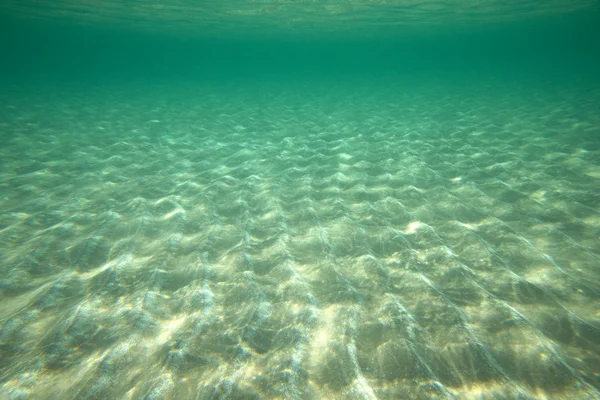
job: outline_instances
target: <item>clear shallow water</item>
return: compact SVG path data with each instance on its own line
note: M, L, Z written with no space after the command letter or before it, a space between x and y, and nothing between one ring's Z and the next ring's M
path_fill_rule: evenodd
M595 75L597 48L584 38L591 28L581 23L559 32L519 25L512 34L502 35L504 25L496 25L483 36L439 28L407 38L360 42L245 40L223 42L136 34L52 24L33 25L13 18L4 68L0 120L0 393L6 398L235 398L477 399L500 398L597 398L600 394L599 256L600 252L600 83Z

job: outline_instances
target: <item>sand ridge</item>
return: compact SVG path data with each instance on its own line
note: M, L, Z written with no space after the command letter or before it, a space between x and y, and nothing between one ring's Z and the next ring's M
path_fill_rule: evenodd
M291 85L204 86L91 89L4 95L1 185L0 286L0 393L8 397L129 398L504 398L590 397L599 396L600 335L598 266L600 217L597 171L600 161L596 105L575 103L578 88L561 88L561 95L516 85L449 87L433 82L429 85L302 87Z

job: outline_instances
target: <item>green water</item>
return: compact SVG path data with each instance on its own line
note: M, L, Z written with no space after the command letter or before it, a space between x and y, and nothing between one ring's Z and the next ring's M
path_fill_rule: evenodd
M67 2L6 2L0 13L0 399L600 399L600 43L600 15L597 1L432 2L428 1L249 2Z

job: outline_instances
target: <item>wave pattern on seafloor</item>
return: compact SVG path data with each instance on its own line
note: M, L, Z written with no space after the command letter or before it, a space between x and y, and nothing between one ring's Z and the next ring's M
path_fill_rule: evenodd
M600 125L593 122L598 109L582 98L599 98L599 87L561 90L560 95L493 84L448 89L431 84L417 87L385 85L375 90L354 85L330 89L266 86L153 87L90 92L76 89L21 95L4 93L7 117L3 122L0 246L0 398L200 398L204 399L313 398L430 398L596 398L600 395L599 244Z

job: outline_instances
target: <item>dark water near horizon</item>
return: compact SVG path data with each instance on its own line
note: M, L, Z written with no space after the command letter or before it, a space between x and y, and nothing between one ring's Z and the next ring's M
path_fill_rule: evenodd
M285 24L262 32L259 19L251 31L245 25L235 26L207 32L193 30L180 32L176 22L157 23L154 28L136 28L133 20L129 27L125 14L120 19L92 23L49 16L33 18L11 15L9 6L0 14L3 52L2 75L8 80L63 79L90 82L117 79L182 79L194 81L244 79L298 78L335 80L350 74L361 74L369 77L385 75L405 75L418 73L447 74L470 80L482 75L496 75L510 78L551 77L564 74L596 79L600 53L597 37L600 6L590 6L579 12L529 15L516 8L513 15L503 17L507 21L472 17L465 22L457 18L434 23L444 11L424 12L411 17L409 25L400 20L377 18L370 22L369 29L364 28L353 31L351 21L339 21L341 33L335 30L336 16L320 24L316 22L308 32L294 30L293 24ZM158 19L160 11L150 12ZM100 4L96 13L103 15Z
M477 2L379 1L81 2L5 2L0 14L0 398L15 399L600 399L600 5L593 1L483 1Z

